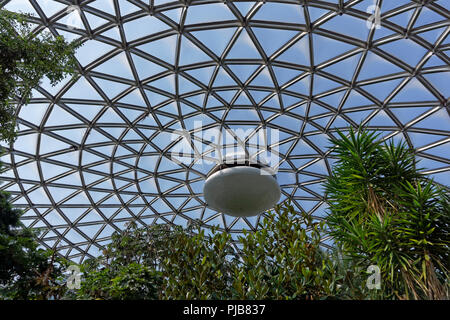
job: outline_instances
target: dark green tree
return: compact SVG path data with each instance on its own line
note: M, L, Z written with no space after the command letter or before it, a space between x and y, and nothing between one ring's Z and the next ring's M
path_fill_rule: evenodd
M39 85L40 80L45 76L49 79L53 86L68 75L74 74L77 64L74 55L75 49L81 45L77 42L67 43L62 36L54 36L48 32L33 33L31 24L27 22L27 15L10 12L4 9L0 9L0 125L0 139L9 142L14 141L16 134L16 127L15 112L18 104L27 104L31 96L31 90Z
M40 248L37 239L38 231L27 228L21 223L20 218L22 211L13 207L10 201L11 195L4 191L0 191L0 299L19 299L23 300L34 299L56 299L60 298L64 295L66 290L65 281L66 277L65 272L69 262L62 258L58 257L54 251ZM0 162L0 173L3 165Z
M24 227L19 220L21 211L13 208L9 202L10 196L7 192L0 191L0 298L7 299L42 299L59 298L63 296L65 289L64 283L65 279L64 271L69 263L63 259L56 256L54 252L40 248L36 239L37 233Z
M326 189L330 210L327 221L336 242L343 247L344 252L361 266L376 265L381 269L382 281L382 293L385 298L413 299L441 299L448 298L448 279L450 235L449 220L450 214L448 193L430 180L420 174L413 151L403 142L396 144L392 141L382 143L377 133L361 129L356 131L350 129L348 136L338 130L339 138L332 139L337 162L326 184Z

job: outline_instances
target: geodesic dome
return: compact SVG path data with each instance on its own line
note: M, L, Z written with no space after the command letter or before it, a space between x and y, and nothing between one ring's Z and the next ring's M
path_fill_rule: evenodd
M337 130L362 125L379 131L384 139L403 139L416 150L425 174L444 186L450 181L450 125L449 106L450 84L449 49L450 17L448 1L360 0L221 1L113 0L12 0L4 2L6 9L31 13L36 33L46 30L69 40L82 39L83 45L77 52L79 74L52 87L45 78L28 105L18 108L19 136L13 145L2 145L6 152L1 159L6 169L0 176L4 183L0 187L13 195L13 204L25 211L21 219L25 225L43 230L40 240L44 247L58 249L59 253L76 262L98 254L113 232L122 230L130 220L142 225L161 224L186 225L193 221L201 222L204 227L216 225L234 237L244 229L254 230L262 216L243 218L230 217L208 207L202 195L204 180L216 168L215 156L230 149L270 157L282 191L280 202L290 198L296 207L320 219L326 211L322 186L334 163L328 140ZM262 137L263 143L255 143L254 137Z

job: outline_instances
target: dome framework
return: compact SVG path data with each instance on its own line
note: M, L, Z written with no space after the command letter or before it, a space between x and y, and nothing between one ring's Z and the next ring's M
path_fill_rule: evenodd
M6 9L32 13L36 33L46 30L71 40L80 38L84 44L77 52L78 74L53 87L44 79L28 105L17 108L19 135L14 144L2 145L6 152L1 159L6 169L0 176L4 183L0 187L13 195L13 204L25 211L21 219L27 226L43 229L40 240L44 248L57 248L59 253L77 262L99 254L113 232L122 230L130 220L142 225L163 224L187 225L197 221L207 228L215 224L235 238L245 229L255 230L263 214L253 218L238 218L227 216L206 206L202 193L204 181L216 165L210 160L216 149L225 152L234 148L252 154L263 151L276 156L275 166L282 193L281 201L291 199L296 207L320 219L326 214L322 185L335 162L327 140L338 130L362 125L380 132L384 139L405 140L416 152L426 175L447 188L450 180L450 67L449 51L450 15L447 1L363 0L337 1L177 1L101 0L91 1L14 0L5 2ZM268 139L262 149L251 140L262 129L278 133L276 141ZM192 153L181 157L172 155L187 141ZM222 145L207 130L218 130L225 139Z

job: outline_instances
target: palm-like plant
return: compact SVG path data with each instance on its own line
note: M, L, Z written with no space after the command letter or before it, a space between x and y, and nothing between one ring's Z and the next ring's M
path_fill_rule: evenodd
M406 143L380 142L376 133L361 129L356 131L350 129L348 136L338 130L339 139L334 137L331 141L335 147L337 162L326 184L327 199L330 205L330 212L327 218L331 233L337 243L343 247L344 252L363 265L377 264L382 271L383 289L385 296L401 298L422 298L437 299L448 298L449 228L449 196L431 180L419 174L413 151L409 149Z

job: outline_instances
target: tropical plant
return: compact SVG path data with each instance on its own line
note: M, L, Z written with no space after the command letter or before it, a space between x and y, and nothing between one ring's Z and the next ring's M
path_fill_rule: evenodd
M241 254L243 262L241 268L237 270L233 284L235 297L241 299L303 299L307 300L330 299L369 299L378 295L367 289L366 282L368 276L366 270L347 257L337 248L325 249L323 245L327 234L327 226L325 221L315 219L305 212L295 210L291 203L285 203L276 207L264 217L259 229L250 233L245 232L239 240L242 245Z
M365 286L366 271L344 259L338 260L336 256L321 247L324 231L324 222L315 221L305 213L297 213L290 204L285 204L268 213L258 230L245 233L239 240L241 247L238 253L232 248L231 237L228 233L217 232L216 228L211 229L208 235L198 222L186 229L161 225L142 227L132 224L123 232L114 234L111 242L98 259L89 260L82 264L83 278L80 290L76 291L76 298L81 299L278 299L350 299L352 294L361 298L370 297Z
M413 151L403 141L396 144L392 141L382 142L378 134L362 129L356 131L350 128L347 136L338 130L338 138L331 139L337 161L326 184L326 192L330 207L327 222L330 228L330 233L346 254L352 257L361 266L376 265L382 270L382 293L385 298L416 299L441 299L448 298L449 238L449 198L446 191L419 173Z
M74 55L75 50L80 46L79 42L66 42L62 36L55 36L45 31L38 34L32 33L32 24L28 23L29 15L10 12L4 9L0 9L0 125L0 140L10 142L14 141L16 134L16 128L15 111L17 104L27 104L31 96L32 89L37 87L41 79L46 76L52 85L56 84L68 75L74 74L77 64Z

